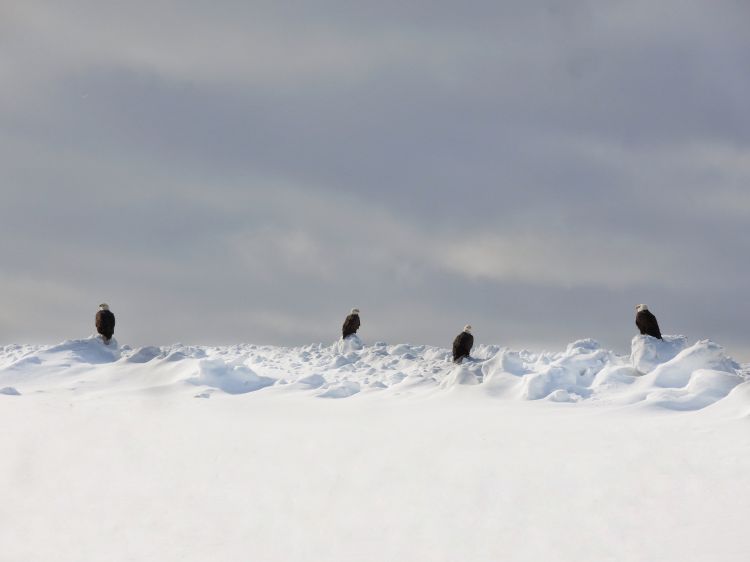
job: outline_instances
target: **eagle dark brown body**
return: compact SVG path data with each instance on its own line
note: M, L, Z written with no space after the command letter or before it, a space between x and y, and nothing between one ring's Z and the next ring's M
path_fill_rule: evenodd
M474 338L472 334L465 330L458 335L454 340L453 345L453 360L456 364L460 362L465 358L470 356L470 352L473 346Z
M107 308L103 308L98 310L95 317L95 323L98 333L102 336L104 343L108 344L112 337L113 337L115 325L115 315Z
M343 324L342 331L342 337L346 338L351 335L356 333L360 327L360 318L358 313L352 313L347 316Z
M637 312L635 322L642 335L649 335L658 339L662 339L661 332L656 317L646 308L640 308Z

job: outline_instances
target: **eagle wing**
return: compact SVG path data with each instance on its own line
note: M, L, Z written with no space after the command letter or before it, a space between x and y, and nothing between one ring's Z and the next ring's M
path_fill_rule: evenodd
M662 340L660 329L656 317L648 310L637 312L636 319L636 324L639 329L641 334L645 335L649 335Z
M108 338L111 338L114 332L115 324L115 316L111 311L105 310L99 310L96 314L95 319L95 323L98 333Z
M357 332L360 327L360 320L359 315L351 314L346 317L342 329L342 337L346 338L348 336Z
M469 355L473 345L474 336L467 332L463 332L454 339L453 346L453 355L454 359Z

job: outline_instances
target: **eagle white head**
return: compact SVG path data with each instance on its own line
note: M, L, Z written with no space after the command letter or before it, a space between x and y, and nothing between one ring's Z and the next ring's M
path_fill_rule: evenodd
M354 315L358 315L360 314L360 310L357 308L353 308L350 314Z
M649 310L647 305L645 304L639 304L637 305L636 306L636 312L646 311Z
M472 326L468 324L463 328L463 331L467 333L471 333L472 329Z
M102 310L109 310L109 305L105 303L103 303L99 305L99 309Z

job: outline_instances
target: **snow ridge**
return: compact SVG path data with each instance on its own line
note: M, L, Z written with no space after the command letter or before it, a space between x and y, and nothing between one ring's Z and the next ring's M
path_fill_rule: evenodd
M0 395L19 396L42 392L126 392L170 389L204 399L217 393L233 395L252 393L300 393L318 398L339 399L360 396L409 396L448 392L477 392L493 398L573 403L642 404L674 410L698 410L725 398L737 385L747 385L749 371L728 357L721 346L706 339L689 346L685 336L665 336L663 342L647 336L633 337L631 357L618 356L590 338L573 342L561 353L517 351L492 345L479 345L471 358L460 365L452 364L448 349L422 345L376 343L366 346L357 336L330 345L316 344L293 348L251 345L211 346L120 347L116 341L105 347L98 337L67 341L54 346L10 345L0 347Z

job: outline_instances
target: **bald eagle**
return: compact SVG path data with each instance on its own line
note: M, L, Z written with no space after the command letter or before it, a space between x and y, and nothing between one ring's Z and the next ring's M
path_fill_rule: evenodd
M656 317L650 312L646 304L640 304L636 306L636 317L635 322L642 335L649 335L658 339L662 339L662 337Z
M102 337L104 343L108 345L113 335L115 326L115 315L109 310L109 306L105 303L100 304L95 317L95 324L98 332Z
M359 308L353 308L350 313L346 318L343 324L342 331L342 338L344 339L351 335L356 333L360 327Z
M473 346L474 340L473 336L471 333L472 328L470 325L466 325L461 333L453 340L453 361L456 363L460 363L464 358L468 358L470 356L470 352Z

